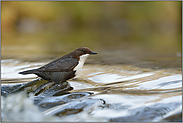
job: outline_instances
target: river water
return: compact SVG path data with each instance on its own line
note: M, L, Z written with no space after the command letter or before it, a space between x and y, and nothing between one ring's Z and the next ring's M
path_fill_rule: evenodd
M5 94L1 98L1 120L5 122L8 121L20 122L31 121L48 121L76 121L84 122L88 121L93 122L107 122L111 121L124 122L139 122L182 121L182 73L181 69L175 68L163 68L159 69L143 68L138 66L117 64L113 65L101 64L92 64L86 63L83 68L81 73L76 79L68 80L69 84L73 87L73 89L64 94L59 94L51 96L41 96L44 98L36 104L34 99L39 96L29 93L27 97L25 90L10 94L15 89L27 83L36 79L36 75L21 75L17 73L20 71L39 67L49 62L48 61L34 62L28 62L12 59L5 59L1 61L1 94ZM37 80L38 84L45 80ZM39 86L30 86L29 89L34 88Z

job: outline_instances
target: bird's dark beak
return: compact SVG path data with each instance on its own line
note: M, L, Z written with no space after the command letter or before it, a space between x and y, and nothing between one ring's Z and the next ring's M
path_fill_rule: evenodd
M92 52L89 54L98 54L96 52Z

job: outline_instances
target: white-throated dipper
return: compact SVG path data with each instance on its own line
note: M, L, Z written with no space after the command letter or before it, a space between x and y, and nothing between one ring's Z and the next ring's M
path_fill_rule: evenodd
M80 72L86 60L89 56L91 54L97 54L96 52L92 52L89 48L85 47L81 47L70 53L45 65L39 68L25 71L21 72L18 73L23 75L30 74L35 74L40 77L48 81L52 81L56 83L65 82L65 81L74 77Z

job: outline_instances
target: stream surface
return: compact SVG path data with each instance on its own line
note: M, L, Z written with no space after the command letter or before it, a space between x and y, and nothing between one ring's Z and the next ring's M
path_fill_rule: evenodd
M19 60L9 59L5 59L1 61L1 120L5 122L8 121L20 122L47 121L66 121L70 122L75 121L79 122L83 121L98 122L157 122L163 121L165 122L182 121L182 73L181 69L173 68L158 69L142 68L129 65L117 65L87 64L84 65L82 71L78 77L72 80L68 80L64 87L74 87L64 93L59 92L62 85L45 87L43 90L35 92L36 89L47 81L37 79L35 75L32 74L28 75L20 75L18 72L29 69L37 68L49 62L46 61L42 62L26 62ZM35 84L26 86L23 90L13 93L15 89L22 87L33 80ZM34 91L36 94L30 93Z

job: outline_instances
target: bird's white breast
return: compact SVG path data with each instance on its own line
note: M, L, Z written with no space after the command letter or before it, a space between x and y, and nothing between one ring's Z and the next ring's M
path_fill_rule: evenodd
M85 55L80 56L80 59L78 65L73 69L75 70L76 70L75 76L76 74L76 77L81 70L86 60L89 56L89 54L85 54Z

